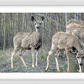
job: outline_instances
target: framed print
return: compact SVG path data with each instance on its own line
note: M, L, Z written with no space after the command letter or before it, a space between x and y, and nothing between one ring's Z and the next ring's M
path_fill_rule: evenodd
M0 28L0 79L84 79L84 64L84 58L83 60L84 55L83 48L84 44L83 41L84 37L83 39L84 32L83 34L84 28L84 10L83 1L79 1L78 0L76 4L73 3L74 2L76 1L72 1L72 3L72 5L70 0L67 2L68 1L62 1L65 2L65 5L69 5L70 1L70 6L65 6L64 5L61 0L59 2L58 0L54 1L48 0L44 1L24 0L26 1L21 0L21 1L16 0L14 1L6 1L0 1ZM82 6L77 6L80 5Z

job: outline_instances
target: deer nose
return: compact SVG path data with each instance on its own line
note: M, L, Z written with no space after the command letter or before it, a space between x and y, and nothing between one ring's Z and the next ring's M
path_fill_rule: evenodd
M80 66L84 65L82 64L84 63L80 63Z
M38 26L37 29L39 28Z

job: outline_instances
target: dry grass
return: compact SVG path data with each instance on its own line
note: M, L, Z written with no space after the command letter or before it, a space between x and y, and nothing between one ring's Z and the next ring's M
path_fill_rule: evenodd
M47 59L48 51L50 50L45 50L41 49L39 52L39 56L38 60L39 58L38 63L38 67L35 66L35 68L32 68L32 60L31 51L28 51L28 50L24 53L23 57L26 62L27 66L27 68L25 68L23 64L22 63L22 62L19 57L19 55L18 57L19 52L17 53L14 59L14 67L12 70L11 65L11 59L10 61L11 57L11 54L13 50L12 48L6 50L5 51L1 50L0 51L0 72L5 73L11 73L18 72L16 73L20 72L24 73L22 72L27 73L27 72L30 73L40 73L38 72L43 73L41 72L45 73L51 73L55 72L53 73L58 73L56 69L56 66L54 56L52 55L50 59L50 66L48 71L46 72L45 71L45 70L47 63ZM70 63L70 72L77 72L78 68L78 65L77 61L74 56L71 55L70 58L71 56ZM65 56L62 57L64 58L59 57L59 58L58 62L59 60L60 69L62 73L66 72L67 68L67 60ZM84 72L84 67L83 70Z

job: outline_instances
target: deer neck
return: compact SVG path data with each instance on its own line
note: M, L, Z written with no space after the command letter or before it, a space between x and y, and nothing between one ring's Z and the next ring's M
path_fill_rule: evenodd
M81 44L78 38L75 42L75 43L74 47L79 51L83 50L82 49Z
M80 51L83 49L79 46L76 46L76 48L79 52Z
M36 37L37 39L41 39L42 37L42 32L40 31L36 31Z

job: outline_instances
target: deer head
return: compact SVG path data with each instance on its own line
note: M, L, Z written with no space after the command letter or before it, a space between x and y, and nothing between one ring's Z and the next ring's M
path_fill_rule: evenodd
M44 17L42 15L41 20L37 21L35 20L33 16L31 16L31 19L34 23L36 31L40 31L42 23L44 19Z
M82 50L80 51L78 51L77 56L76 55L78 62L78 63L81 67L83 65L82 58L84 58L84 51Z

